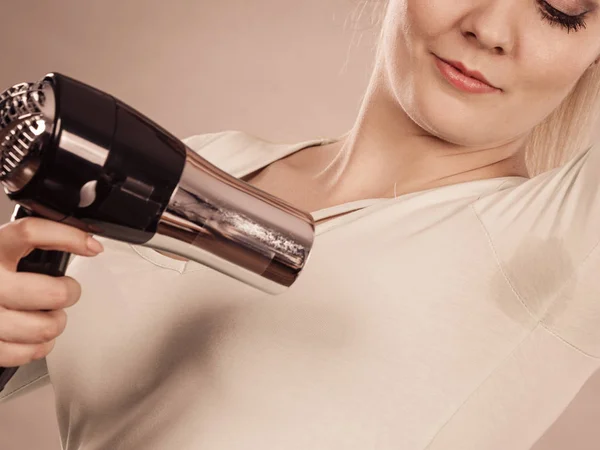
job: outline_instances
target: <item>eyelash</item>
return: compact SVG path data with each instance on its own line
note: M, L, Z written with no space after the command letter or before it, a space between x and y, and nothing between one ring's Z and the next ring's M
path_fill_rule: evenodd
M586 25L584 18L587 13L579 14L575 16L568 15L551 6L546 0L538 0L539 9L543 19L548 21L552 26L560 26L567 30L567 34L571 31L577 31L582 28L585 29Z

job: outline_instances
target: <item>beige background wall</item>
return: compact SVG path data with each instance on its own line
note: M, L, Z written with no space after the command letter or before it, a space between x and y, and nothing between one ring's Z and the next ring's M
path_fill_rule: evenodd
M212 0L131 1L31 0L0 0L4 31L0 63L0 90L22 81L34 81L51 71L62 72L113 94L143 112L181 138L194 134L229 129L241 129L277 141L292 141L340 134L350 128L368 78L375 32L369 25L368 14L357 22L352 19L358 0ZM52 389L47 387L25 397L0 406L0 450L59 450ZM600 373L584 389L555 427L537 443L536 450L590 450L600 448L600 419ZM4 195L0 195L0 224L9 220L12 207Z

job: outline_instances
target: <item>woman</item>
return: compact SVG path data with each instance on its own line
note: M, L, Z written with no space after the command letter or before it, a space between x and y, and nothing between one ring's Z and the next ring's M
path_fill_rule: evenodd
M43 220L23 220L0 228L1 281L0 365L22 365L2 395L8 399L51 380L64 449L429 449L527 449L544 433L600 365L600 250L599 147L589 147L599 90L600 22L597 0L474 0L450 1L389 0L373 75L353 129L338 139L278 146L237 131L190 137L187 144L222 169L313 214L319 224L311 261L292 289L280 296L269 296L206 267L149 249L101 239L106 250L93 258L75 258L65 279L13 272L17 262L31 247L61 249L87 257L84 232ZM65 307L69 307L69 325L65 328Z

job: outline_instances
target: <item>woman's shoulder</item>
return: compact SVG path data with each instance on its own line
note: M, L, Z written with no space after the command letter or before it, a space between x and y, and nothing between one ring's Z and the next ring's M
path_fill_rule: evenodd
M317 138L297 141L279 142L244 131L238 130L227 130L218 132L193 135L183 140L188 147L209 162L234 176L242 176L264 167L301 149L326 143L333 140L329 138Z
M278 145L266 139L245 131L239 130L226 130L222 131L198 134L192 135L182 140L189 148L207 159L225 153L230 155L235 152L250 147L264 147Z
M219 146L226 142L228 142L252 139L253 140L258 138L240 130L224 130L222 131L196 134L186 137L183 141L189 148L195 151L200 152L205 149L215 145Z

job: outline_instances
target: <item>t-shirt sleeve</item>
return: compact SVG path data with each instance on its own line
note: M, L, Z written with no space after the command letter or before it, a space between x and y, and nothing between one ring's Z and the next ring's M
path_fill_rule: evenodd
M576 350L595 358L600 358L600 252L597 245L600 240L600 145L596 144L577 155L561 167L539 175L513 188L500 191L477 200L473 207L487 235L504 276L522 303L538 321L558 338L568 343Z

